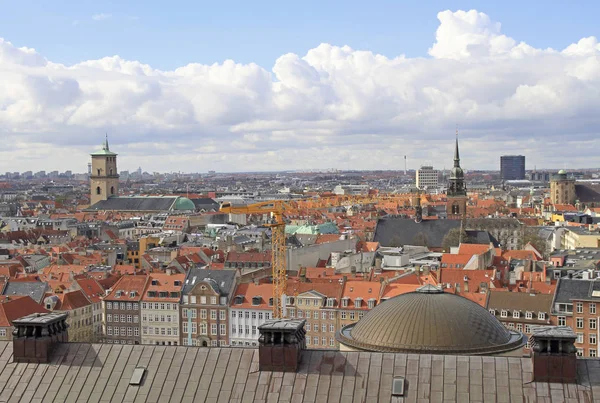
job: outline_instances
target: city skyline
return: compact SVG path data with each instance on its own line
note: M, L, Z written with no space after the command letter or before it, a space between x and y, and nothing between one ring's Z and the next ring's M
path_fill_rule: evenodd
M415 170L426 161L435 161L436 168L450 167L454 127L458 124L466 169L497 169L500 154L526 154L528 168L595 168L598 118L594 112L600 103L594 93L600 79L598 29L585 23L577 29L563 25L561 41L554 36L547 43L524 29L522 18L508 19L505 9L492 8L489 14L476 11L442 11L437 14L437 27L430 25L436 13L423 17L430 8L408 9L425 27L415 31L417 39L410 47L403 39L396 50L388 46L369 46L368 34L361 44L351 35L347 42L319 30L325 42L300 49L298 42L289 42L289 50L274 56L265 51L257 53L257 65L236 53L236 46L219 50L230 53L225 63L218 52L172 65L146 57L140 62L128 57L129 40L108 49L102 39L91 40L90 53L54 49L32 32L26 35L9 23L0 33L0 132L11 147L1 151L0 172L51 170L85 172L89 154L99 147L107 131L113 148L121 157L120 169L132 171L143 165L150 172L247 172L325 169L356 170L403 170L403 155L408 155L408 167ZM130 13L98 10L87 19L73 18L73 29L111 30L123 33L145 19ZM368 24L373 24L374 15L367 15ZM229 23L240 19L240 10ZM507 32L499 23L512 27Z

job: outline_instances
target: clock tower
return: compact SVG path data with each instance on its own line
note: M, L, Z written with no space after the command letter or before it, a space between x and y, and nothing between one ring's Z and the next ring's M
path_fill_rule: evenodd
M454 157L454 163L449 180L447 194L446 210L447 218L452 219L461 219L466 217L467 193L464 181L464 173L460 165L458 134L457 132Z

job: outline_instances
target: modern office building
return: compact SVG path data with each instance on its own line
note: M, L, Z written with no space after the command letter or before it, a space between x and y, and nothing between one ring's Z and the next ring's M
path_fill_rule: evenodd
M438 187L439 171L434 169L433 170L433 166L421 166L416 173L416 184L417 188L422 189L434 189Z
M502 180L518 180L525 179L525 156L519 155L509 155L507 156L501 156L500 164L501 176Z

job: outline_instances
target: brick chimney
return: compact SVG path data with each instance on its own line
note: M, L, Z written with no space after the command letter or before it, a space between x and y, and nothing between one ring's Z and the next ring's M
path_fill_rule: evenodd
M36 313L28 315L13 321L13 358L14 362L27 363L49 363L51 355L57 343L68 342L68 334L66 320L69 314L52 312L50 313Z
M562 326L532 326L532 338L533 381L540 382L577 383L576 359L576 349L574 345L576 338L574 331L570 327Z
M306 347L305 336L306 332L304 328L305 320L282 320L279 319L266 322L258 327L260 333L259 342L259 370L263 371L296 372L301 359L301 353Z

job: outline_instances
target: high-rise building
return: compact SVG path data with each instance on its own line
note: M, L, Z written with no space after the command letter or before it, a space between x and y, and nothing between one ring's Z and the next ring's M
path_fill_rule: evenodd
M101 150L91 154L92 160L92 170L90 178L90 204L93 205L100 201L108 199L110 196L118 196L119 178L116 161L117 154L110 151L107 137Z
M439 171L434 169L433 170L433 166L421 166L416 173L416 187L420 189L434 189L438 187Z
M519 155L508 155L506 156L501 156L500 161L501 179L506 180L520 180L525 179L525 156Z

